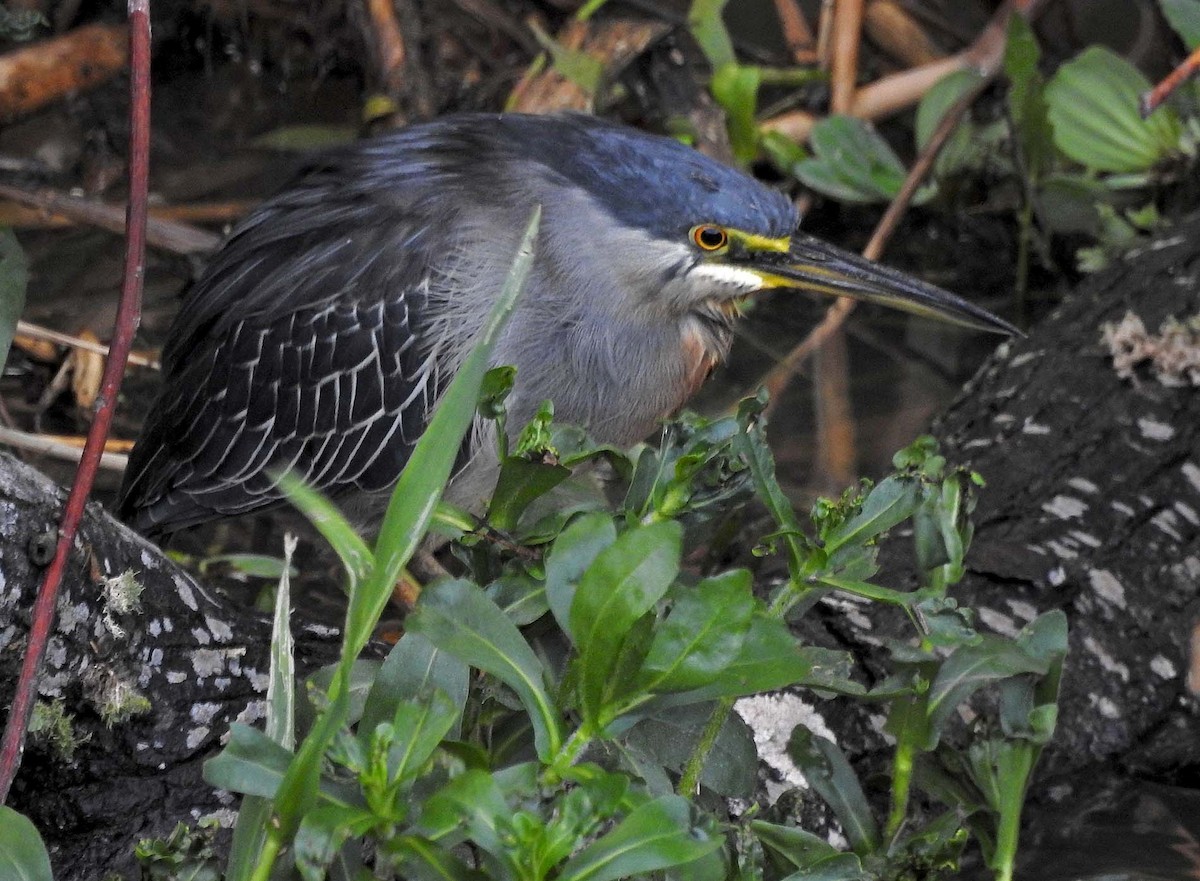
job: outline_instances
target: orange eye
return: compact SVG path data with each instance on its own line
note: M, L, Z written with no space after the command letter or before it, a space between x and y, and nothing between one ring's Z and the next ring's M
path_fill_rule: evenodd
M706 251L715 251L724 247L728 241L728 233L722 228L715 225L701 225L693 228L692 233L692 239L699 248Z

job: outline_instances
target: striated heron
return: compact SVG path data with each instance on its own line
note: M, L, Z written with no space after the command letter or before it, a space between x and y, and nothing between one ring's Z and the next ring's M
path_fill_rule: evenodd
M557 419L584 426L598 440L625 446L641 439L692 395L729 350L734 322L747 295L767 288L790 288L875 301L992 331L1013 332L1011 325L958 297L798 232L797 211L785 196L676 142L588 117L476 114L447 117L350 146L317 159L295 185L266 202L238 227L188 294L162 353L164 384L130 460L118 504L123 517L143 532L158 533L278 504L277 475L288 469L368 522L381 510L446 384L471 348L507 273L532 207L542 205L543 217L527 287L494 352L495 363L517 367L509 424L521 427L545 399L553 400ZM479 440L450 497L468 506L487 496L495 456Z

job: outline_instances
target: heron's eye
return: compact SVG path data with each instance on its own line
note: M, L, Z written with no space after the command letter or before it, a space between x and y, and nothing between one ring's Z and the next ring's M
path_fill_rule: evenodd
M692 239L699 248L706 251L715 251L724 247L728 241L728 233L722 228L715 225L708 224L694 227L692 231Z

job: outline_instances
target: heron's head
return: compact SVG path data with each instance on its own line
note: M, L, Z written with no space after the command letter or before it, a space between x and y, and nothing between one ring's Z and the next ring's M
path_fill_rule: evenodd
M486 140L485 154L508 169L503 176L537 191L544 210L543 235L554 258L574 275L612 274L619 278L623 294L665 313L731 318L747 295L766 289L789 289L862 299L988 331L1015 333L1013 326L953 294L835 247L798 230L798 211L783 194L678 142L584 116L549 117L508 115L476 118L477 132Z

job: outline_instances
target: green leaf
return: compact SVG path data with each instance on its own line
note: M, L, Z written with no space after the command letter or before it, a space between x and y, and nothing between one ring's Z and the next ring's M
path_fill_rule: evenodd
M273 798L277 792L281 781L292 757L291 753L256 729L239 723L233 723L230 727L229 741L220 753L204 763L203 778L212 786L238 793ZM360 801L356 787L332 781L321 781L319 793L324 800L346 806L355 806Z
M487 586L485 592L518 627L524 627L539 619L549 611L544 583L524 574L518 575L502 576Z
M11 230L6 228L0 230L0 369L5 363L17 324L24 308L28 278L28 264L24 253Z
M836 814L855 853L862 855L876 851L880 841L878 827L857 777L841 750L836 744L801 725L795 728L789 740L787 751L810 785L830 806Z
M250 146L257 148L291 152L303 152L319 150L353 143L358 137L357 127L310 124L302 124L283 127L272 130L251 140Z
M865 872L858 856L854 854L840 853L819 860L809 866L786 877L782 881L867 881L877 876Z
M359 721L364 711L366 701L381 666L379 661L359 659L353 662L345 688L348 699L345 723L349 725ZM299 706L306 715L304 722L310 721L318 706L324 701L319 698L314 707L312 689L326 696L331 692L333 680L339 668L337 664L323 666L312 673L305 682L309 690L305 693L308 700Z
M301 823L295 839L295 863L304 881L325 881L328 869L347 840L352 837L361 837L370 831L378 821L370 811L324 804L307 813Z
M300 478L290 473L285 473L280 476L278 487L292 505L296 507L313 525L330 545L347 571L351 593L367 578L372 566L373 554L345 517L329 500L303 482Z
M918 106L916 121L916 140L918 151L923 149L950 109L966 94L977 87L983 75L977 71L968 69L951 72L938 81L925 95ZM942 177L970 168L975 162L978 153L973 144L973 128L968 117L964 117L958 124L938 155L935 165L936 175Z
M532 19L527 24L539 44L550 54L555 70L590 96L596 95L602 82L604 71L602 62L585 51L571 49L556 41L536 24Z
M641 721L626 736L628 744L668 768L680 772L691 756L706 724L712 715L715 704L701 703L688 706L671 708ZM757 785L758 757L752 732L737 713L729 713L701 771L700 783L707 789L725 797L748 798L752 796Z
M1159 0L1159 4L1164 16L1170 25L1179 35L1190 51L1200 45L1200 0Z
M1151 87L1149 81L1131 64L1106 48L1092 47L1061 67L1046 86L1045 95L1056 146L1071 159L1091 169L1104 172L1135 172L1148 170L1162 160L1179 151L1182 128L1177 114L1170 107L1162 107L1144 121L1139 114L1139 95Z
M985 635L978 644L960 646L944 661L930 687L928 696L930 721L935 731L939 731L952 711L978 689L991 682L1024 673L1046 673L1049 662L1034 657L1013 641L999 637Z
M826 552L831 555L839 548L850 543L863 544L877 537L910 517L916 509L920 496L920 485L917 480L904 476L892 475L875 486L864 501L858 514L823 536Z
M371 732L379 723L391 720L401 702L411 699L431 689L438 689L449 697L456 708L457 717L449 732L451 737L458 737L463 712L468 698L470 672L467 664L452 654L436 646L421 634L409 630L393 647L377 673L365 701L360 729Z
M722 838L692 824L691 805L686 799L672 795L658 798L635 809L611 831L571 858L563 867L557 881L610 881L682 865L698 859L720 847Z
M766 848L799 870L816 864L821 860L838 855L840 851L821 837L798 827L781 825L759 820L750 821L751 829Z
M752 592L752 578L747 570L736 570L702 581L693 587L682 590L666 619L657 628L643 667L643 684L647 691L667 691L691 689L706 685L716 679L741 650L756 604Z
M1053 151L1053 133L1047 114L1044 79L1039 70L1040 51L1033 30L1023 15L1010 16L1004 66L1009 83L1008 101L1010 117L1016 130L1018 145L1023 154L1027 173L1033 181L1040 181L1050 163Z
M600 552L581 577L570 610L570 623L580 654L580 688L584 718L594 723L599 721L605 695L618 660L620 648L633 625L661 599L678 574L683 530L678 522L666 521L631 529L618 537L614 543Z
M899 192L907 173L904 166L891 148L869 123L853 117L833 115L815 125L809 139L815 156L796 164L794 171L801 181L817 191L842 201L861 203L889 201ZM930 193L927 189L916 202L924 201Z
M270 673L266 701L267 708L266 735L290 753L295 744L295 681L294 644L289 625L291 603L289 574L292 570L291 560L296 546L296 538L288 533L284 540L284 558L278 579L272 628ZM240 804L226 871L228 881L241 881L249 878L266 839L271 810L270 800L259 796L245 796Z
M545 674L542 664L516 627L492 601L485 596L477 586L463 580L450 580L434 584L423 591L416 608L406 621L407 630L424 636L431 642L469 664L497 677L517 693L533 724L537 754L545 760L559 751L562 741L558 712L543 685Z
M53 881L49 857L41 837L33 823L21 814L6 806L0 806L0 878L13 881Z
M688 15L688 27L714 71L737 62L732 41L726 28L722 16L728 0L692 0Z
M546 562L546 595L551 611L559 625L574 643L578 643L571 627L570 611L578 581L602 550L612 545L616 538L616 529L611 516L603 511L581 516L567 527L557 538Z
M504 460L488 510L488 522L498 530L509 531L515 528L521 515L530 504L555 488L571 475L571 470L562 466L529 461L523 458L509 457Z
M458 721L458 710L451 698L438 688L398 705L392 723L392 745L388 753L388 771L390 779L403 781L416 775Z
M199 567L202 574L215 566L226 566L235 572L249 577L275 580L279 580L285 571L291 577L296 577L298 573L294 566L284 567L284 561L277 557L262 554L242 553L233 553L209 556L200 561Z

